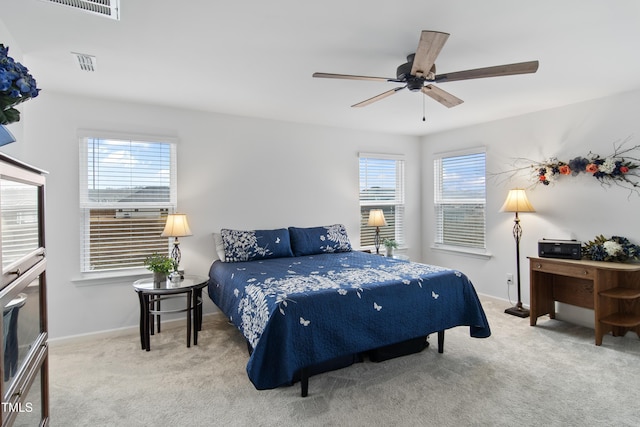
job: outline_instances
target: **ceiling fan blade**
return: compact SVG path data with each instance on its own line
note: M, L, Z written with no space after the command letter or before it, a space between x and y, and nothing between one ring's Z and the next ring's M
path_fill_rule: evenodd
M395 88L375 96L359 103L352 105L352 107L363 107L387 97L392 95L399 91L400 90L404 89L406 86L402 87Z
M448 38L450 34L446 33L433 31L422 31L417 49L415 53L414 59L411 71L411 75L420 77L429 73L437 57Z
M436 75L435 82L445 82L472 79L511 75L531 73L536 73L540 62L536 61L517 63L497 66L481 68L450 73Z
M396 79L380 77L363 76L342 74L323 73L319 72L315 72L312 76L318 78L326 78L345 79L360 80L377 81L381 81L385 82L390 81L396 81Z
M451 108L459 105L464 102L464 101L447 92L443 90L438 87L431 85L425 85L421 90L421 92L439 102L445 106Z

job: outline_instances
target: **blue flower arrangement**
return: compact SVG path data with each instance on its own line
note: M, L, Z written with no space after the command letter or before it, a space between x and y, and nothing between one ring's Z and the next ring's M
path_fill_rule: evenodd
M609 240L602 235L598 235L593 241L588 242L582 246L582 257L588 259L598 261L623 262L640 259L640 246L633 244L627 238L618 236L612 236Z
M37 86L35 79L29 74L28 69L8 55L9 48L0 43L0 124L5 125L16 122L20 120L20 112L13 107L19 104L37 96L40 90Z

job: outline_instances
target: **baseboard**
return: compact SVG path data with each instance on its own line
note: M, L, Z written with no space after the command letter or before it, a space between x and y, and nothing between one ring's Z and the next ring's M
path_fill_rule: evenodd
M135 336L139 335L140 331L139 325L138 325L119 328L69 336L57 338L49 338L48 342L50 347L54 348L58 346L73 344L79 344L91 342L100 339L106 339L131 335ZM162 328L184 327L185 323L185 318L175 318L177 319L163 320L162 323ZM213 313L203 314L203 320L210 316L221 316L220 312L215 312Z
M105 339L130 335L139 335L139 325L118 328L88 333L56 338L49 338L49 345L53 347L61 345L75 344L89 342L99 339ZM498 303L504 302L506 307L511 305L508 300L486 294L478 293L478 295L481 299L492 300ZM176 318L178 319L164 320L162 322L163 327L169 327L183 325L185 321L184 318ZM217 316L224 315L219 311L214 311L216 312L203 314L205 318L209 316Z
M478 297L482 300L491 300L497 303L504 303L506 308L513 306L516 303L509 301L510 300L504 298L500 298L495 296L478 292ZM529 307L528 305L524 304L522 306L528 309Z

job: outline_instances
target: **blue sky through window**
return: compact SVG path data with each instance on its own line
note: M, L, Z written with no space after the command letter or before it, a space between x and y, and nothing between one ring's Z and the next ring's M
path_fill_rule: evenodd
M442 158L442 195L443 199L484 199L486 191L485 182L485 153L479 153L460 156Z
M393 200L396 198L395 194L397 187L397 179L396 160L373 158L368 158L360 157L360 200Z
M170 187L171 145L167 143L142 142L122 140L100 139L89 139L88 144L88 187L95 190L104 189L126 189L150 187Z

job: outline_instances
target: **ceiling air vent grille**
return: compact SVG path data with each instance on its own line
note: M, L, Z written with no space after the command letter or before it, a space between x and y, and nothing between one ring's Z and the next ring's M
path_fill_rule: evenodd
M77 62L81 70L91 72L96 71L97 65L95 56L79 53L72 52L72 55L77 58Z
M119 0L40 0L46 2L58 4L75 8L86 12L103 16L116 20L120 20L119 11Z

